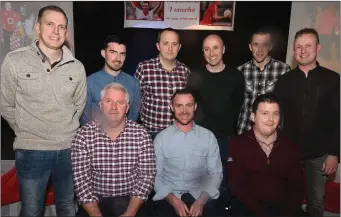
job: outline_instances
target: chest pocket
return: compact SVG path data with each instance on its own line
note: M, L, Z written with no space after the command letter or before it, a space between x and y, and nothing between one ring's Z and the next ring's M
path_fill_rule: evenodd
M206 161L207 151L203 150L195 149L193 149L190 158L190 164L191 168L196 169L203 169L206 165Z
M278 80L270 80L266 81L265 93L273 92L273 91L275 87L276 81Z
M169 170L176 169L181 169L183 166L183 159L182 161L180 152L176 151L166 150L164 150L165 165L167 165L168 168L169 166Z
M18 85L24 93L30 94L42 92L42 77L40 73L36 72L31 72L27 71L29 72L22 72L18 73Z
M56 81L52 83L54 83L54 90L56 97L58 100L60 104L67 106L72 106L74 102L73 99L78 82L78 77L70 73L60 73L56 72Z

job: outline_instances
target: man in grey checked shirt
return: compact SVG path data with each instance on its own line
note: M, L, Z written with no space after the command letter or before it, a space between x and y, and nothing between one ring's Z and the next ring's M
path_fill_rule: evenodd
M156 193L152 200L157 201L156 212L157 216L200 216L204 214L207 216L215 216L214 199L219 197L219 189L222 179L222 165L217 140L212 132L194 123L193 118L197 106L193 94L188 89L184 89L175 92L172 98L171 107L175 119L174 123L157 135L154 141L157 170L154 189Z
M146 201L152 189L156 172L154 149L151 138L147 131L140 125L126 118L129 107L129 95L127 89L118 83L110 83L104 87L101 92L100 109L101 115L98 121L93 121L88 123L79 129L72 143L72 155L71 153L74 181L74 185L75 191L78 201L81 205L78 216L136 216L139 210L144 201Z
M290 66L278 60L274 59L270 56L270 52L272 48L271 35L266 29L260 29L252 34L250 43L249 48L252 53L253 58L249 61L242 65L238 67L238 70L242 72L244 76L245 80L245 90L244 103L241 110L238 121L237 133L240 134L250 129L251 127L251 123L250 119L251 109L253 102L257 96L267 93L271 93L274 89L277 80L279 76L291 70Z

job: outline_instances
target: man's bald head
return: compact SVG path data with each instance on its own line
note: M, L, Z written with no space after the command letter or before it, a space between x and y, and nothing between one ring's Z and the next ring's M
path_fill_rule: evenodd
M203 41L203 48L205 44L206 43L210 41L215 41L219 43L223 46L224 46L224 43L222 39L219 35L215 34L211 34L206 37L205 38Z
M215 34L211 34L206 37L203 41L203 53L206 61L209 66L212 70L213 73L213 69L214 67L215 69L214 70L216 70L224 68L223 57L224 52L225 54L225 47L223 41L221 37Z

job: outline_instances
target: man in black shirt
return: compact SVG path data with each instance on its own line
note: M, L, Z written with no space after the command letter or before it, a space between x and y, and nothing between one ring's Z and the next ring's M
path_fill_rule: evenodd
M192 89L197 99L197 110L195 118L196 123L212 131L215 135L218 141L223 167L223 177L220 200L226 201L228 198L227 188L226 165L227 148L229 139L234 135L236 135L236 128L238 116L244 99L244 89L245 81L241 72L236 69L227 67L223 61L223 55L225 52L225 46L220 36L212 34L203 39L203 54L207 63L204 67L198 70L194 70L188 79L188 87Z
M306 181L307 205L307 210L311 216L323 216L324 208L324 201L325 185L329 175L333 174L337 171L340 151L340 78L339 74L319 65L316 58L321 48L319 41L318 33L313 29L308 28L300 30L296 33L294 43L294 57L298 63L298 67L280 77L273 92L282 100L284 121L283 130L295 143L299 145L301 152L301 157L304 163Z

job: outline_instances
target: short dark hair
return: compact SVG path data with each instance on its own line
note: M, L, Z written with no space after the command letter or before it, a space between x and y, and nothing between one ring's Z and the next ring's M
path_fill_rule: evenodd
M259 104L265 102L269 103L273 103L278 104L281 113L281 104L279 98L275 96L275 95L271 93L266 93L268 94L265 94L257 96L253 103L252 108L252 112L256 114L256 113L258 109Z
M43 16L46 11L53 11L58 12L62 14L63 14L66 19L66 26L68 26L68 19L66 13L65 14L64 10L57 6L53 5L50 5L46 6L40 9L38 13L38 17L37 19L38 23L41 23L41 20Z
M108 35L105 40L103 44L103 48L102 48L103 50L107 48L109 43L116 43L118 44L127 46L126 41L122 38L116 35Z
M319 40L319 36L317 32L314 28L304 28L296 32L294 39L294 43L295 42L297 38L305 34L313 34L316 38L317 44L321 43L320 42Z
M253 39L255 35L262 35L269 34L271 38L271 32L268 28L264 27L261 27L259 28L254 32L252 34L250 38L250 39L249 43L251 44Z
M172 28L164 28L166 29L162 29L161 32L160 30L157 36L157 42L160 43L162 33L166 31L170 31L176 33L179 39L179 44L180 42L180 35L179 31L176 30Z
M178 95L182 95L191 94L194 100L194 103L196 103L196 99L192 90L188 88L184 88L184 89L177 90L173 95L171 99L172 104L174 100L174 98Z

